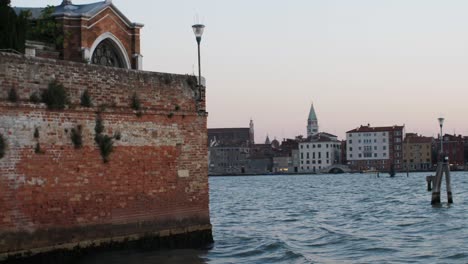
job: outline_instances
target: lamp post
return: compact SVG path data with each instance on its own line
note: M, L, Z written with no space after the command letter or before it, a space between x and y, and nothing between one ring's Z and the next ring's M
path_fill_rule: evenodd
M199 92L199 98L201 101L202 97L201 80L201 67L200 50L200 46L201 38L203 34L205 26L202 24L196 24L192 26L192 27L194 34L195 34L198 47L198 64L199 76L198 80Z
M440 126L440 151L441 159L443 159L443 136L442 131L444 120L444 118L440 117L439 119L438 117L438 121Z

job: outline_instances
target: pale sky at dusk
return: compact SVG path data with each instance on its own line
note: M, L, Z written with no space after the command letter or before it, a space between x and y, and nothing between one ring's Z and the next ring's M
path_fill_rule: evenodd
M468 0L290 0L238 0L234 1L210 0L133 1L113 0L114 4L132 21L143 23L141 48L144 59L144 70L184 74L197 72L196 42L191 27L197 14L206 26L202 42L202 74L207 80L207 95L208 127L247 127L252 116L255 124L256 142L264 141L266 135L280 139L306 133L306 124L310 103L314 102L321 130L344 137L346 132L362 124L378 126L406 124L406 132L415 132L434 137L438 131L437 118L442 114L446 119L444 132L468 135ZM33 6L58 5L62 1L12 0L12 6ZM73 0L77 4L95 2Z

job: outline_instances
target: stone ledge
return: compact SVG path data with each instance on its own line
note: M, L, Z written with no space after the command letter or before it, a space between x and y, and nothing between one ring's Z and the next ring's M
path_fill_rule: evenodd
M178 228L161 230L156 232L106 238L83 241L33 249L6 253L0 253L0 262L5 264L20 263L67 263L68 261L84 255L96 252L118 250L128 249L147 250L169 249L180 248L209 248L214 243L212 233L212 227L209 223L205 225L196 225L183 228Z

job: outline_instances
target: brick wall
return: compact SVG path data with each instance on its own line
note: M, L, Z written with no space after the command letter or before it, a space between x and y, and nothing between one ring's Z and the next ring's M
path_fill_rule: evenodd
M206 114L203 100L197 100L197 89L191 86L187 76L109 68L72 62L43 59L0 53L0 132L7 141L6 154L0 161L0 257L9 253L71 243L142 235L177 229L198 230L210 230L207 169L207 145ZM64 110L51 111L43 104L33 104L28 101L31 93L45 89L53 79L63 84L69 93L71 105ZM101 113L107 135L121 134L121 140L114 139L114 150L110 155L108 163L104 163L94 140L94 129L98 108ZM82 126L83 148L75 149L71 139L71 129ZM79 107L80 96L87 88L94 102L94 108ZM135 92L142 102L142 116L138 117L130 106L131 97ZM20 98L18 103L7 102L7 95L10 88L15 88ZM41 152L34 151L38 142ZM33 136L36 129L40 137Z

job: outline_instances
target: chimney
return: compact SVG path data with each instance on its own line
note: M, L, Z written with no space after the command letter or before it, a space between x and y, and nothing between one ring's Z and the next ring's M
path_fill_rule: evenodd
M73 5L72 1L70 0L63 0L61 5L64 6L69 5Z

